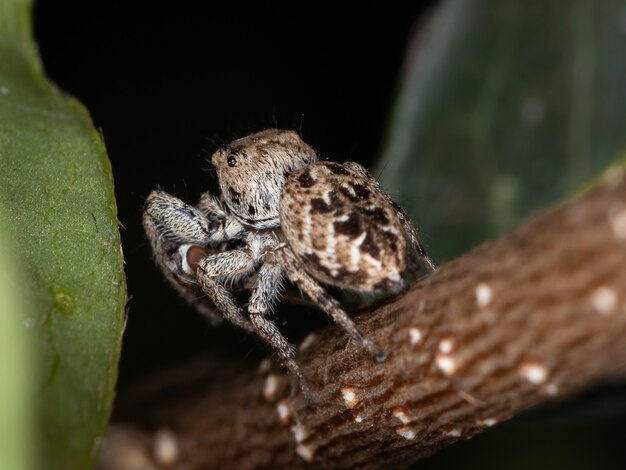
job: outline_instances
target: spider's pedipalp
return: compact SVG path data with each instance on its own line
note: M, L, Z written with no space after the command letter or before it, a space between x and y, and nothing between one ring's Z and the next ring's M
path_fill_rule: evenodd
M209 225L211 230L211 240L214 242L224 242L244 238L246 233L245 229L237 219L228 214L227 209L219 198L207 192L202 194L197 208L202 211L209 221Z
M212 195L208 192L204 192L206 193L202 193L198 205L198 209L202 211L209 221L219 218L225 219L228 215L227 212L222 203L220 199L216 196Z
M144 205L143 216L144 226L151 242L160 237L165 237L182 242L199 245L204 245L209 241L212 231L207 219L201 211L196 208L185 203L179 199L162 191L155 190L150 193Z

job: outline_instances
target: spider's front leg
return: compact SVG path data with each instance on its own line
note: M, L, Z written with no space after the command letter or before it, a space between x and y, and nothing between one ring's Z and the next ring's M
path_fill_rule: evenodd
M194 273L188 272L187 258L191 247L202 247L203 253L211 249L210 243L212 231L219 222L216 217L213 221L208 220L202 212L179 199L163 191L155 190L150 193L144 205L143 212L143 223L146 234L152 248L154 259L164 275L183 297L214 324L219 323L222 317L210 306L204 303L194 285L195 281Z
M256 283L253 288L248 307L249 321L245 316L243 310L236 304L235 300L222 283L235 276L247 273L254 269L255 265L253 256L245 250L235 250L214 255L208 256L198 262L197 273L198 283L212 301L223 313L226 318L234 324L247 330L256 332L264 341L278 353L284 366L288 368L298 379L306 396L312 396L305 379L294 359L294 351L285 338L274 324L265 317L271 310L272 305L278 294L282 285L283 271L279 264L273 260L271 251L266 256L265 262L258 271ZM216 278L222 278L220 283Z
M284 366L297 377L304 394L308 398L314 400L314 397L303 374L294 358L295 350L272 321L266 318L270 312L273 304L282 286L284 272L273 251L266 254L264 263L259 270L256 283L253 288L248 307L250 319L260 336L278 353Z
M245 316L243 311L237 304L231 293L226 288L223 283L237 278L251 272L255 266L254 260L250 253L244 250L233 250L225 252L206 256L197 261L196 276L198 284L225 318L233 324L248 331L253 331L253 325Z
M295 284L315 302L317 306L327 314L347 332L353 340L357 342L373 356L377 362L381 362L385 360L386 356L386 352L381 349L370 339L361 332L349 316L342 308L340 303L329 295L321 285L304 270L293 253L290 248L285 247L278 252L281 262L290 280Z

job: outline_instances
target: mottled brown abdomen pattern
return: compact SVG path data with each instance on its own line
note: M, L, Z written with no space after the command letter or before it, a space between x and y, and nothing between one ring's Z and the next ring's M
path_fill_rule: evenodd
M402 285L401 274L406 266L406 241L403 230L390 200L374 180L343 165L331 162L320 162L300 169L287 177L282 193L280 207L280 222L287 241L308 273L326 283L348 289L364 291L395 290Z

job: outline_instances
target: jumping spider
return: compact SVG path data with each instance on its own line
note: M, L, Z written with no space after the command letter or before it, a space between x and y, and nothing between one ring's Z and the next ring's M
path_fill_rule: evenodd
M380 361L385 360L386 353L359 330L337 301L328 295L320 283L360 292L399 291L403 286L402 274L408 267L417 268L419 258L431 271L435 267L421 244L416 230L406 214L361 165L350 161L343 164L319 160L315 152L292 131L270 129L236 140L215 152L211 160L217 171L222 198L204 192L196 208L162 191L153 191L147 198L143 213L143 223L157 263L165 275L184 297L210 318L215 318L218 310L230 323L257 334L278 353L283 363L299 380L305 392L309 390L294 357L294 350L268 316L280 292L285 276L346 331L350 337ZM232 290L251 290L247 312L237 305Z

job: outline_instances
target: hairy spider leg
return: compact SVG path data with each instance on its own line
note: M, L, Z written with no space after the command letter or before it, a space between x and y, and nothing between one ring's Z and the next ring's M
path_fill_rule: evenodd
M223 284L223 282L250 272L255 267L253 258L245 251L232 250L207 256L199 260L197 268L197 278L198 284L214 304L223 314L226 319L235 325L249 331L254 331L253 326L236 303L232 295Z
M417 230L404 210L395 204L398 210L398 214L404 229L408 237L410 243L420 259L422 259L427 269L432 272L437 269L435 264L427 252L422 244Z
M257 279L252 291L248 308L249 320L245 318L243 310L237 306L235 300L225 287L216 281L213 277L225 277L243 274L254 269L254 261L250 254L244 251L230 251L209 256L200 261L198 265L198 281L200 286L226 318L234 324L248 330L255 331L270 347L276 351L285 367L298 378L303 391L308 398L313 396L303 374L294 358L295 351L275 325L266 317L280 291L283 275L283 269L270 258L258 270Z
M363 333L358 328L349 316L341 307L340 303L329 295L321 285L313 278L305 272L290 248L285 247L278 251L278 255L289 279L295 284L314 301L317 306L328 315L348 333L351 338L357 342L364 348L379 362L385 361L386 356L386 352L381 349L370 339Z
M191 304L214 325L218 324L223 320L221 315L201 302L194 290L181 284L176 276L184 275L184 270L176 247L182 244L203 245L209 240L209 228L196 209L177 198L161 191L153 191L148 197L145 204L143 214L143 226L153 250L153 255L163 274L185 299ZM183 218L182 222L174 224L174 230L170 229L172 225L167 222Z

